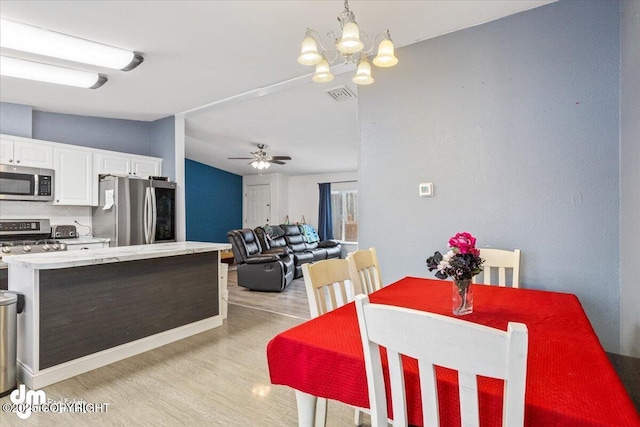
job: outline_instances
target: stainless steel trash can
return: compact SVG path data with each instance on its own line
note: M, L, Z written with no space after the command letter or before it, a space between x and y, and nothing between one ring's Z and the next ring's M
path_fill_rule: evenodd
M9 394L16 386L16 371L17 355L16 351L17 325L17 304L18 298L17 294L0 291L0 397Z

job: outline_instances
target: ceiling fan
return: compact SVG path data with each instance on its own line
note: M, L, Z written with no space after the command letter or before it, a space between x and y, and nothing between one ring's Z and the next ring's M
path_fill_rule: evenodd
M287 164L282 160L291 160L291 156L270 156L264 151L265 145L263 144L256 144L259 150L255 152L250 152L254 157L228 157L228 159L253 160L249 164L255 168L260 170L268 168L271 164L275 164L282 165Z

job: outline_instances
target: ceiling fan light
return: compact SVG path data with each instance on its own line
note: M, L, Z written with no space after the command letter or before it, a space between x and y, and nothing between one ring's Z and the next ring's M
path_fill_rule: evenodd
M249 164L256 169L261 170L267 169L270 167L270 163L264 160L255 160Z
M398 60L394 53L394 47L392 42L389 38L385 38L379 44L377 56L373 60L374 65L381 67L391 67L397 64Z
M342 37L336 46L339 51L344 54L351 54L359 52L364 48L364 43L360 40L359 29L355 21L351 20L346 22L343 28Z
M51 57L109 68L127 71L133 69L143 61L142 56L127 50L36 27L4 19L0 20L0 47Z
M331 72L328 62L324 59L322 59L321 62L316 65L316 70L314 75L311 79L315 82L320 83L328 82L334 79L334 76Z
M307 34L302 43L301 49L301 53L297 59L298 63L305 65L316 65L323 60L322 55L318 52L317 48L317 44L314 38L308 33Z
M366 85L373 84L374 80L371 75L371 67L367 57L367 55L363 55L359 62L356 73L352 80L355 83L359 85Z
M0 59L0 75L5 76L38 81L65 85L83 88L88 88L95 89L106 83L107 78L97 73L83 71L23 60L15 58L2 56Z

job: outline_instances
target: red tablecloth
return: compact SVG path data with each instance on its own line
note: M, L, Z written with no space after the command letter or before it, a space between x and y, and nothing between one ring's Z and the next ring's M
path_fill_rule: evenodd
M576 296L562 293L479 285L474 285L474 312L461 318L465 320L505 330L509 321L527 324L529 336L525 420L526 426L640 426L640 417L599 342ZM272 384L284 385L317 396L336 400L359 407L369 407L364 363L354 303L352 303L277 335L266 347ZM371 302L407 307L451 316L452 282L407 277L370 295ZM457 373L443 368L437 368L441 421L443 426L460 426L457 380ZM481 377L479 381L481 426L501 426L503 381ZM416 360L406 359L405 372L410 424L422 425L422 418Z

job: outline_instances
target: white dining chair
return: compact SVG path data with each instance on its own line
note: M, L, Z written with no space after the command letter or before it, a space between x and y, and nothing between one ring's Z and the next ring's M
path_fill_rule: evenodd
M371 304L367 295L357 295L355 302L363 347L368 387L372 427L387 427L387 401L379 346L385 347L388 360L394 426L408 426L402 355L417 359L419 374L424 427L440 426L435 365L458 370L459 394L462 426L479 426L477 375L504 380L503 411L503 427L523 426L524 420L526 372L528 348L528 332L525 324L509 322L505 331L437 314L388 305Z
M498 249L480 248L480 257L484 260L483 267L483 272L479 275L473 276L473 283L493 284L491 276L492 270L497 269L498 273L498 285L504 287L507 285L507 269L511 270L511 287L515 288L519 288L519 277L521 252L518 248L512 251ZM482 276L482 282L478 282L478 276Z
M353 264L346 259L328 259L302 265L303 276L309 304L311 319L319 316L353 301L357 294L362 293L361 287ZM327 400L319 397L316 408L316 425L325 425L327 406ZM360 425L362 416L360 408L355 408L354 423Z
M345 259L329 259L311 263L303 264L302 268L304 281L308 299L312 319L318 316L354 300L355 296L361 292L359 281L353 277L349 262Z
M365 250L359 250L348 254L346 259L353 264L356 273L357 273L363 293L367 294L367 295L378 290L382 287L382 282L376 250L373 247Z

